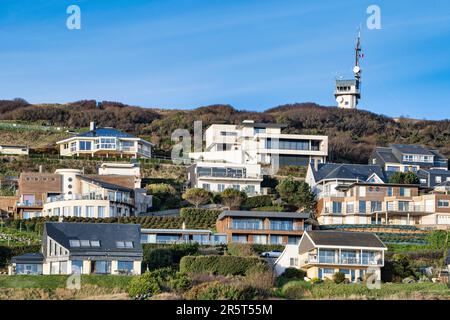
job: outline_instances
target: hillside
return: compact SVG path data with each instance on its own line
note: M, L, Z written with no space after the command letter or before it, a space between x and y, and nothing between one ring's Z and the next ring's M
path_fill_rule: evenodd
M285 129L285 133L324 134L330 136L330 161L345 162L366 163L371 152L376 145L384 146L390 143L424 144L439 149L445 156L450 157L450 120L437 121L394 119L362 110L341 110L336 108L319 106L312 103L295 104L279 106L262 112L239 111L228 105L217 105L201 107L191 110L168 110L131 106L116 102L85 100L66 104L46 104L32 105L21 99L0 101L0 121L19 121L29 124L69 128L73 130L87 127L90 121L96 121L99 126L112 127L135 134L151 141L156 145L155 152L160 155L170 155L172 143L170 139L171 133L178 128L192 130L194 121L201 120L204 128L213 123L231 123L236 124L246 119L252 119L256 121L286 123L289 127ZM43 147L51 145L68 133L52 131L32 132L26 129L13 131L0 127L0 143L25 143L33 147Z

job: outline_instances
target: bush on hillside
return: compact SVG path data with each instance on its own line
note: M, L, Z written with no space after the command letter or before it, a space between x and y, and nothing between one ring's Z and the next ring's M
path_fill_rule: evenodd
M143 267L151 270L156 269L167 267L177 267L182 257L197 254L199 246L196 242L192 244L180 244L168 245L146 244L143 245Z
M334 283L339 284L345 282L346 278L344 273L340 272L337 272L333 274L333 279Z
M242 207L247 210L257 208L264 207L268 207L272 205L272 197L269 195L259 195L261 196L256 196L247 198L243 204Z
M252 256L256 255L251 244L237 243L229 243L227 246L226 253L231 256L237 256L241 257Z
M129 285L128 292L129 296L133 298L146 298L153 295L161 293L161 286L159 278L156 274L148 271L143 274L132 279Z

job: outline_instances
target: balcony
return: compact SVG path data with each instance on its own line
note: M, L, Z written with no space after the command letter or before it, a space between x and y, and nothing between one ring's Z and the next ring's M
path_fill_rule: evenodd
M390 213L433 213L433 208L431 207L427 207L423 205L416 205L410 202L403 204L395 203L386 205L386 210L373 210L372 214L373 213L385 213L386 211Z
M336 265L350 265L373 266L382 266L384 261L380 258L371 258L363 257L362 259L359 257L338 257L340 256L334 257L320 257L316 254L309 254L307 259L306 264L313 264Z
M91 200L106 200L114 202L122 203L126 204L131 205L133 204L133 200L130 198L121 198L117 197L117 198L105 196L101 194L94 194L90 193L92 194L75 194L68 196L62 196L64 195L52 197L47 198L46 203L50 203L62 201Z
M312 226L308 225L304 226L269 226L240 223L241 224L233 224L229 226L228 225L228 229L233 230L248 230L275 231L307 231L312 229Z
M43 205L43 201L36 201L32 202L28 201L21 201L23 202L18 202L16 203L16 207L22 207L29 208L38 207L42 207Z

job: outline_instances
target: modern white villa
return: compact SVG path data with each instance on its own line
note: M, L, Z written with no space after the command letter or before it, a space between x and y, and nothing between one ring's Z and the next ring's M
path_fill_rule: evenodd
M279 124L257 123L252 120L245 120L240 125L220 124L213 124L205 131L206 147L205 152L198 152L190 153L190 157L195 160L206 161L221 161L239 164L253 164L270 165L278 162L279 166L292 165L306 166L311 163L325 163L328 155L328 137L324 136L291 134L285 134L281 133L282 128L286 128L286 125Z
M316 166L325 162L328 155L328 137L315 135L285 134L280 131L287 126L280 124L257 123L252 120L246 120L237 125L225 124L213 124L205 131L206 149L201 152L193 152L189 155L196 163L190 171L189 179L192 186L201 187L213 191L220 191L225 188L232 187L242 190L248 190L249 195L261 193L260 186L263 175L275 174L279 167L291 165L300 166L307 166L311 163Z
M317 278L322 279L332 278L335 273L339 272L344 273L346 278L351 282L356 282L359 280L363 280L366 275L373 274L376 280L381 280L381 269L384 265L384 252L388 249L376 235L371 233L353 232L327 231L305 231L298 245L287 245L281 255L276 261L274 266L276 274L280 275L288 268L304 269L309 279Z
M127 133L125 133L113 128L97 128L95 122L91 122L90 127L90 131L83 133L74 136L57 142L61 156L74 157L78 157L82 156L89 157L108 157L141 158L151 158L151 153L152 143Z
M257 195L262 193L261 187L261 183L263 180L261 173L261 166L257 164L235 164L211 162L199 162L188 168L188 179L192 187L202 188L212 192L221 192L228 188L233 188L237 190L244 191L250 196Z

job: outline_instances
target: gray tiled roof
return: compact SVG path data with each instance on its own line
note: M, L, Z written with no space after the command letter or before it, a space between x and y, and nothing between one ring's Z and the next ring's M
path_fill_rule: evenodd
M378 175L380 179L385 180L385 176L382 169L379 165L373 165L351 164L343 164L327 163L319 165L319 168L316 172L314 169L314 174L316 182L323 180L344 179L365 181L374 173Z
M413 145L397 144L393 144L389 146L395 149L404 154L408 154L427 155L434 155L434 154L430 152L430 150L419 145Z
M78 176L83 180L97 185L103 188L111 190L114 190L126 192L131 192L134 190L133 189L114 184L103 181L98 179L92 178L88 176L82 175Z
M111 252L134 253L142 253L142 247L140 241L140 225L136 224L102 223L69 223L67 222L55 223L45 222L45 231L48 236L53 239L67 249L71 251L71 253L76 252L86 254L91 252L102 253ZM96 240L100 242L100 247L70 247L70 240ZM133 242L133 248L118 248L116 242L118 241L129 241Z
M224 211L219 215L218 220L220 220L226 217L240 217L263 218L278 218L295 219L293 218L302 219L306 219L310 218L311 214L310 213L288 212L280 212L258 211L240 211L228 210Z
M385 248L384 244L375 234L371 233L353 232L331 231L307 231L308 234L313 241L316 245L331 246L354 247L366 247L381 248Z
M28 253L18 256L12 257L11 260L12 263L33 263L37 264L38 263L43 263L44 258L42 254L43 253Z

